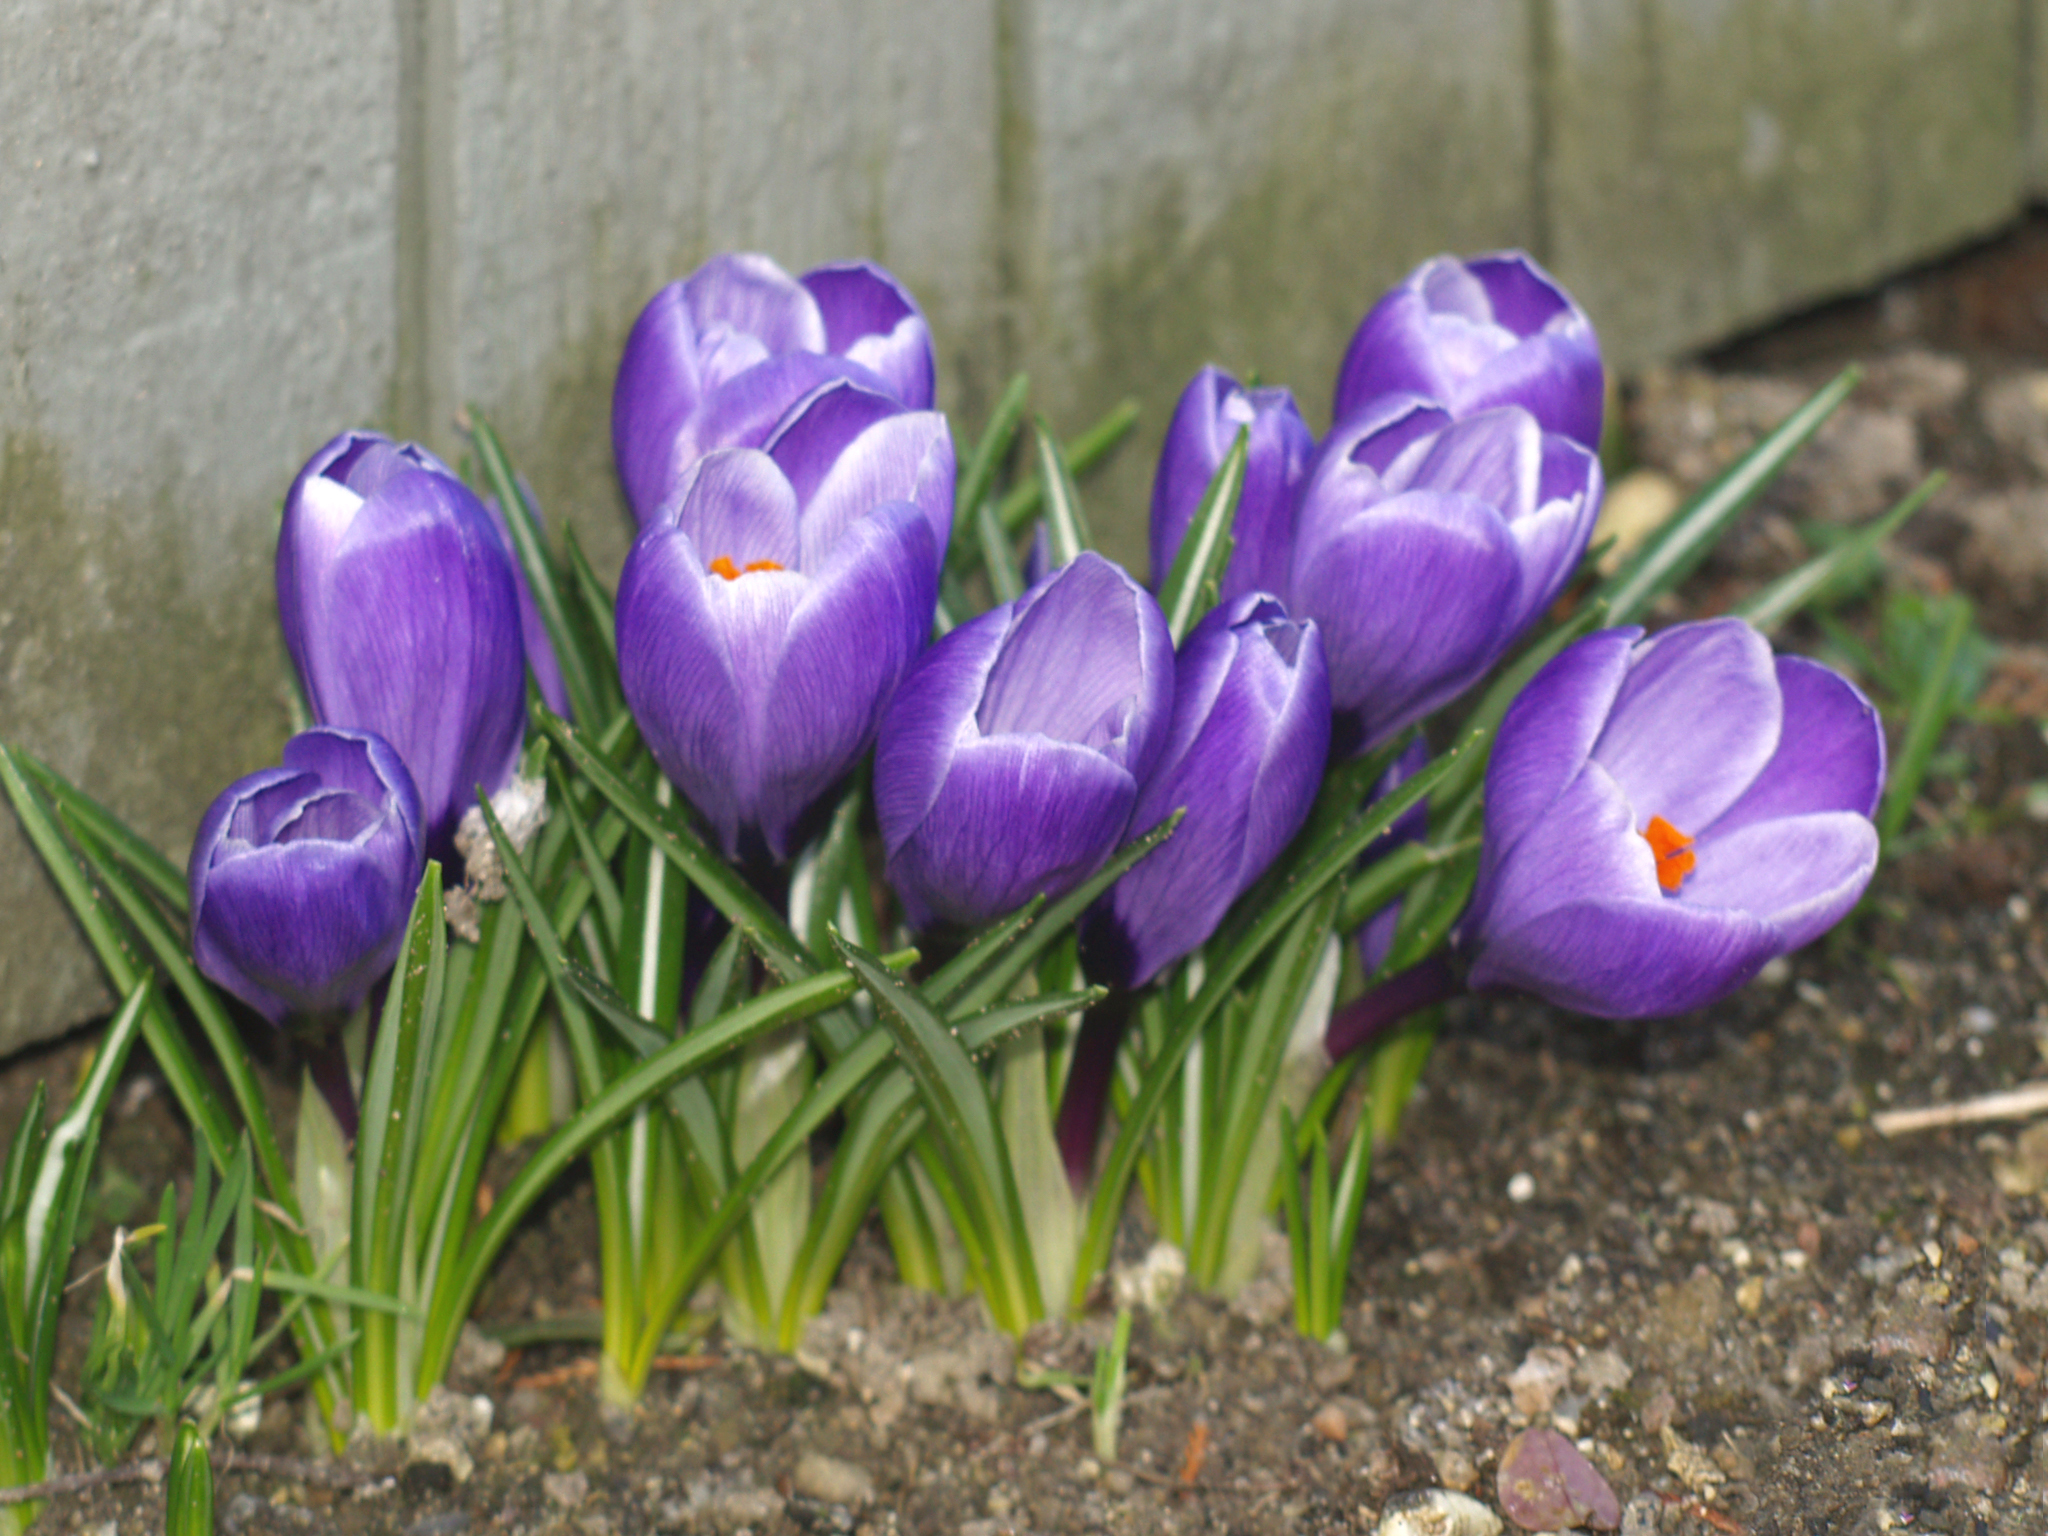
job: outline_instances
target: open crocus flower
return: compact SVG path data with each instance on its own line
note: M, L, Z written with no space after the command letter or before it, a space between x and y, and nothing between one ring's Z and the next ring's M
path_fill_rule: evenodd
M626 342L615 385L612 420L616 460L629 503L643 526L656 515L691 462L717 446L762 447L788 410L812 390L834 379L850 378L914 411L928 410L933 402L935 368L929 327L906 291L882 268L863 262L824 265L795 280L766 255L725 253L657 293L643 310Z
M522 741L525 716L525 669L519 601L511 556L492 518L474 494L426 450L365 431L337 436L308 462L287 494L277 556L277 594L284 635L317 722L376 733L397 750L418 789L430 857L451 858L455 829L480 784L493 794L511 779Z
M1182 807L1187 812L1171 839L1123 876L1090 911L1082 932L1091 974L1136 987L1205 941L1234 901L1264 870L1299 829L1314 800L1327 756L1330 726L1327 673L1315 625L1291 620L1279 601L1255 592L1211 611L1190 633L1177 656L1173 713L1161 758L1143 784L1130 825L1131 836L1143 835Z
M1589 320L1567 293L1525 253L1509 251L1463 261L1445 255L1426 262L1374 306L1355 333L1340 370L1332 411L1339 424L1386 393L1413 393L1432 399L1458 418L1511 403L1529 411L1545 429L1597 448L1604 404L1604 379L1597 339Z
M867 750L886 702L930 635L953 482L951 437L937 412L912 412L851 386L822 392L769 443L768 449L718 449L690 466L662 516L643 530L622 571L616 613L621 685L647 744L669 778L708 819L729 856L755 833L772 858L786 859L803 813Z
M188 869L193 956L203 974L274 1022L350 1009L391 968L425 862L420 800L404 764L393 747L369 732L317 727L293 738L285 747L281 766L245 777L221 794L203 817Z
M1233 550L1219 586L1225 602L1250 592L1278 592L1285 586L1291 549L1295 497L1314 450L1313 439L1289 391L1276 387L1247 391L1222 370L1206 366L1184 390L1164 439L1153 487L1150 518L1151 579L1155 590L1164 583L1206 490L1241 429L1248 429L1248 457L1232 532Z
M1885 743L1875 710L1850 683L1818 663L1773 655L1761 635L1736 619L1677 626L1645 640L1635 628L1604 631L1578 642L1541 670L1512 706L1500 727L1487 775L1484 838L1477 887L1458 937L1473 988L1517 987L1588 1014L1619 1018L1664 1016L1707 1005L1745 984L1771 959L1817 938L1853 907L1873 874L1880 844L1871 820L1885 777Z
M1460 420L1413 396L1393 396L1348 421L1325 442L1301 494L1287 601L1290 612L1319 624L1327 653L1340 750L1368 750L1448 702L1480 678L1566 584L1585 548L1598 514L1602 483L1598 461L1590 451L1568 438L1544 432L1531 414L1511 405Z
M1097 871L1122 840L1142 783L1164 746L1175 688L1172 642L1156 601L1118 566L1086 551L1017 598L959 627L933 646L903 683L886 713L877 745L874 790L889 879L915 927L940 919L975 926L1041 893L1055 898Z

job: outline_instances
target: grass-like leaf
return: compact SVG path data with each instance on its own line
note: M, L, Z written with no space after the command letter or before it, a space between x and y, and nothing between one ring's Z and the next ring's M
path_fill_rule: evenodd
M1159 602L1176 649L1206 611L1231 556L1233 525L1242 491L1248 456L1248 427L1240 427L1231 448L1213 476L1184 534L1173 562L1159 589Z
M1871 559L1884 541L1927 504L1947 481L1946 471L1935 471L1889 511L1858 529L1848 538L1809 560L1730 610L1767 635L1772 634L1819 595L1840 573L1854 569Z
M1082 551L1094 548L1094 542L1071 470L1056 438L1043 418L1035 418L1040 474L1045 485L1044 516L1050 543L1051 565L1056 568L1070 564Z

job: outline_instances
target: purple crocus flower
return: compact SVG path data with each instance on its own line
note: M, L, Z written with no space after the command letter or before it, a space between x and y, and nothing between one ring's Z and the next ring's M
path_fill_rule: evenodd
M1544 432L1529 412L1510 405L1461 420L1414 396L1392 396L1346 422L1324 443L1301 494L1287 601L1291 612L1317 622L1324 634L1340 750L1368 750L1456 697L1483 675L1569 581L1598 515L1602 477L1594 454L1568 438Z
M690 463L715 447L763 447L779 421L802 397L831 380L849 378L916 412L930 409L936 369L928 325L907 292L883 268L859 261L819 267L797 281L765 255L724 253L653 296L628 335L615 385L612 419L615 456L629 503L643 526L655 516Z
M1228 909L1298 831L1314 800L1327 757L1330 729L1327 672L1315 625L1291 620L1279 601L1255 592L1212 610L1189 634L1176 659L1173 713L1160 759L1144 782L1130 823L1130 836L1143 835L1181 807L1187 812L1170 840L1120 878L1090 912L1082 930L1090 972L1136 987L1205 941Z
M1234 546L1219 587L1225 602L1249 592L1277 592L1285 587L1291 550L1294 499L1315 447L1290 391L1280 388L1245 389L1217 367L1204 367L1184 390L1165 436L1153 488L1150 518L1151 578L1155 590L1164 582L1205 492L1241 429L1249 429L1245 474L1232 531Z
M477 497L425 449L369 432L350 432L331 440L303 468L286 497L277 558L277 591L283 632L317 722L374 732L398 751L419 791L429 856L451 858L454 830L480 784L488 794L504 786L516 766L525 719L525 665L513 561L495 524Z
M1359 325L1340 369L1332 410L1339 423L1389 393L1412 393L1432 399L1458 418L1510 403L1528 410L1545 429L1597 449L1604 405L1604 379L1597 339L1589 320L1568 294L1527 254L1512 250L1463 261L1445 255L1428 261L1379 301Z
M1762 636L1739 620L1678 625L1646 640L1633 628L1607 630L1578 642L1541 670L1512 706L1500 727L1487 775L1484 837L1477 887L1458 937L1473 989L1516 987L1585 1013L1620 1018L1665 1016L1705 1006L1744 985L1771 959L1817 938L1853 907L1873 874L1880 844L1871 820L1885 777L1885 740L1874 708L1850 683L1821 665L1796 657L1774 657Z
M974 926L1041 893L1053 898L1089 877L1122 841L1142 783L1165 745L1175 686L1171 638L1155 600L1122 569L1092 552L1085 552L1019 596L953 631L931 648L899 689L884 718L877 745L874 790L889 879L915 927L940 919Z
M770 857L785 859L803 813L867 750L886 702L930 635L954 478L952 443L944 420L843 383L818 394L762 448L716 449L689 467L659 517L644 528L622 572L615 617L622 689L649 747L669 778L706 817L729 856L756 835Z
M199 971L273 1022L352 1009L395 960L425 860L420 798L400 756L387 742L366 731L318 727L294 737L284 748L282 765L242 778L217 798L201 821L188 869L192 944Z

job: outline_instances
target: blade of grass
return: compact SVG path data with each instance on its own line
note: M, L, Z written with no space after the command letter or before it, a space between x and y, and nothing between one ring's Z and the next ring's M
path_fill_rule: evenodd
M1075 438L1066 448L1064 458L1073 476L1085 475L1107 458L1136 425L1140 408L1135 400L1124 400L1112 409L1101 421ZM1034 475L1022 480L1006 494L999 506L999 515L1002 526L1014 536L1039 512L1044 496L1044 483Z
M1769 636L1796 614L1839 573L1871 557L1882 544L1929 501L1947 483L1947 472L1937 470L1890 510L1856 531L1850 538L1805 563L1730 610Z
M1205 593L1211 593L1220 582L1232 551L1232 532L1248 460L1249 428L1240 427L1231 447L1215 473L1184 532L1171 568L1161 580L1158 599L1176 649L1206 609Z
M1047 490L1045 494L1045 520L1050 538L1051 564L1055 569L1069 564L1082 552L1095 546L1071 471L1057 440L1042 417L1034 417L1040 473Z

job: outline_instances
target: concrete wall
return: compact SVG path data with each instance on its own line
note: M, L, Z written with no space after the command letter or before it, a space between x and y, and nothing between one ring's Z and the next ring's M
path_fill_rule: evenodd
M474 401L495 418L547 507L613 567L628 536L610 473L605 420L615 349L646 294L719 248L764 248L794 269L839 255L874 255L912 284L939 337L943 398L973 426L1010 368L1030 368L1040 409L1071 430L1128 393L1144 402L1148 433L1090 495L1112 551L1135 558L1152 445L1186 373L1208 359L1294 385L1315 418L1351 326L1378 290L1428 253L1524 244L1576 288L1622 366L1699 344L1993 229L2048 183L2048 0L1275 0L1261 7L1197 0L0 0L0 737L37 751L181 858L205 802L233 776L270 761L286 733L286 684L268 580L277 501L301 459L336 429L368 422L453 450L456 409ZM102 1007L97 975L8 817L0 824L0 1052Z

